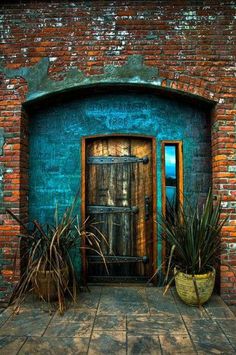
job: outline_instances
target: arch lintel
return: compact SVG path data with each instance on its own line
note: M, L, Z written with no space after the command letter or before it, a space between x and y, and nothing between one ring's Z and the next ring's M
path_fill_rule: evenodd
M49 77L48 73L50 62L48 57L44 58L32 67L25 67L17 69L11 69L4 67L0 69L8 78L23 77L28 85L28 91L24 103L26 105L49 97L74 90L104 86L128 86L143 87L157 90L161 92L171 93L180 96L188 97L212 105L216 104L218 101L213 93L203 88L193 84L195 79L199 82L199 78L191 78L191 84L181 82L179 79L171 80L160 76L158 68L146 65L144 61L145 58L141 55L130 55L122 66L112 65L105 65L103 74L87 75L77 68L72 68L64 74L63 80L54 80Z

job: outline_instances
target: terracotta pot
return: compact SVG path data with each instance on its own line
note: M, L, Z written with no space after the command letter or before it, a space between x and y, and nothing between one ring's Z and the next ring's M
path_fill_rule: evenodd
M58 299L57 282L55 271L49 271L39 270L36 275L34 285L34 290L36 294L40 297L41 297L48 302L53 301ZM66 268L61 269L61 274L63 278L64 290L67 288L69 280L69 272L68 267L64 267Z
M189 305L198 306L196 305L201 305L208 301L212 294L214 288L215 282L215 269L205 274L194 275L194 278L192 275L186 274L175 269L175 273L178 272L175 278L175 284L177 293L183 302ZM197 295L196 288L197 287L199 298L199 300ZM194 280L197 282L195 287Z

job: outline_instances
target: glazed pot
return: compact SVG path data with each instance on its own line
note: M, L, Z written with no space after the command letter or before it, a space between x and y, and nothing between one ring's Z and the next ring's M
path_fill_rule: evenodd
M198 306L203 304L208 301L212 294L214 288L215 282L215 270L213 267L212 270L205 274L193 275L186 274L182 272L175 269L175 284L177 293L183 302L189 305Z

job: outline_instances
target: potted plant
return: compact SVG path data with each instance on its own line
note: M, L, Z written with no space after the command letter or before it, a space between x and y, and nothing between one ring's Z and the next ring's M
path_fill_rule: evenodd
M88 232L86 223L79 227L78 216L74 214L74 210L76 203L76 198L60 219L57 207L56 206L54 217L54 224L44 226L36 221L32 221L33 228L29 228L26 224L22 223L14 213L10 210L6 210L23 228L24 232L20 236L24 246L25 253L23 257L26 261L25 269L14 289L9 303L13 303L18 308L24 299L26 294L29 290L33 290L39 297L48 302L57 300L60 313L63 313L65 309L65 294L69 294L74 301L76 297L77 283L73 263L69 252L74 248L81 248L80 244L82 236L87 242L85 247L93 250L101 256L103 256L100 246L100 240L103 235L95 228L95 233L92 232L91 224Z
M166 286L165 293L174 279L177 293L184 302L190 305L202 305L210 298L214 288L216 268L219 265L221 244L220 235L222 228L228 218L221 219L221 201L213 201L211 190L207 197L205 204L200 208L196 202L195 207L186 201L185 205L179 204L177 207L169 203L166 214L160 216L159 223L162 229L163 236L166 240L169 247L168 264L165 280ZM169 276L172 272L172 277L169 281Z

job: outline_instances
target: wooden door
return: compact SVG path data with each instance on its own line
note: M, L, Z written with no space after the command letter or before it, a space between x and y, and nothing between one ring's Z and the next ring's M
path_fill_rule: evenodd
M152 141L149 139L133 137L106 137L89 140L86 146L86 214L92 224L92 228L98 229L103 236L100 235L102 250L106 260L109 273L108 274L100 256L91 252L87 253L88 269L88 280L93 281L128 281L147 280L152 271L153 220L152 215L152 196L153 192L152 179Z

